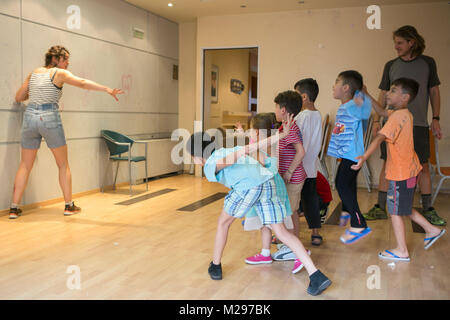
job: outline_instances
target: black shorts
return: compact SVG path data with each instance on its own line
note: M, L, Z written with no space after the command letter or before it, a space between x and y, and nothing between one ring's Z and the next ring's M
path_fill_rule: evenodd
M414 126L413 131L414 149L418 157L421 164L428 162L430 156L429 127ZM380 146L381 156L380 154L380 159L386 160L387 156L386 143L382 142Z
M387 207L389 214L393 215L404 216L408 216L412 214L412 210L415 190L417 180L416 176L411 178L406 180L400 181L389 181L389 185L387 195Z

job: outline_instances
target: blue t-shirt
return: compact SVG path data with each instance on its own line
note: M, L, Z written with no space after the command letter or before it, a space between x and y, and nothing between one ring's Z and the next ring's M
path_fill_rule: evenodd
M360 106L355 103L353 99L344 104L341 105L338 110L336 116L335 126L331 135L327 155L337 158L342 158L357 162L356 157L364 154L364 139L363 120L369 119L371 112L372 104L370 99L362 95L364 100L363 104ZM361 95L358 91L355 95Z
M213 152L211 156L207 160L204 166L204 172L207 179L212 182L218 182L229 188L241 191L249 190L273 178L276 171L272 168L266 168L253 158L248 156L242 156L232 165L220 170L216 175L216 165L218 161L224 158L231 153L235 152L243 148L241 145L233 148L221 148Z

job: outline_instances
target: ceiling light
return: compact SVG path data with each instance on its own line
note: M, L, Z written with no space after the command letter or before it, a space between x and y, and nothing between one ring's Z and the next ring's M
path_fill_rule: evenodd
M171 7L174 5L172 3L168 3L168 6Z

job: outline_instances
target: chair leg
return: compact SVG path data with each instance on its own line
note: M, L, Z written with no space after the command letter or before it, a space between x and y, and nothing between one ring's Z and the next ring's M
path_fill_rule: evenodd
M438 194L443 182L449 178L450 178L450 176L446 176L441 178L437 187L433 194L431 202L431 205L433 205L436 198Z
M120 161L117 161L117 167L114 180L113 186L113 190L116 190L116 183L119 167Z
M132 196L132 177L131 172L132 174L131 167L131 161L128 161L129 167L129 175L130 191L130 196Z
M319 164L320 164L322 168L322 172L327 180L329 179L329 174L328 169L326 165L325 159L321 159L320 161L319 159Z
M145 171L146 187L147 192L148 190L148 174L147 163L147 159L146 157L145 164Z
M365 181L367 186L368 192L371 192L371 185L370 178L369 176L367 167L366 166L365 167L366 163L364 163L362 169Z
M331 182L332 190L335 190L335 180L337 169L337 160L338 159L334 158L332 160L332 171Z

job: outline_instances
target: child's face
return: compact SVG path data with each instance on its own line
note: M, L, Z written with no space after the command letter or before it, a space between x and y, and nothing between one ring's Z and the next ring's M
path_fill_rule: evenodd
M394 107L394 108L401 107L408 104L409 96L409 94L406 94L402 92L402 88L399 86L392 85L390 89L387 93L386 95L386 99L387 105L390 105Z
M254 142L258 140L259 132L259 130L252 127L249 131L249 135L250 143Z
M278 122L282 122L283 121L285 116L286 110L285 108L281 108L279 104L275 104L275 111L276 119Z
M336 80L334 85L333 86L333 97L336 99L341 99L343 98L345 93L348 89L348 85L344 85L343 82L343 81L339 76Z

